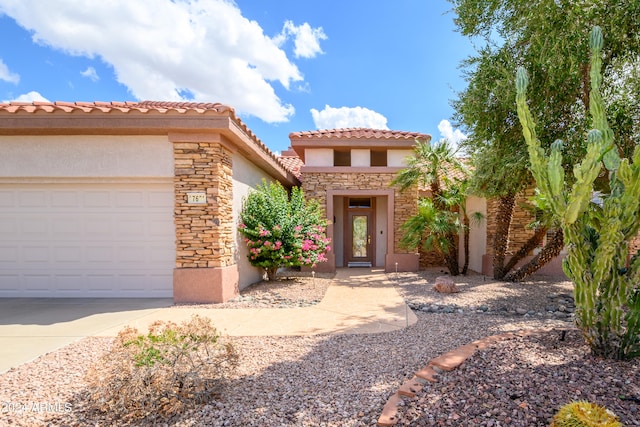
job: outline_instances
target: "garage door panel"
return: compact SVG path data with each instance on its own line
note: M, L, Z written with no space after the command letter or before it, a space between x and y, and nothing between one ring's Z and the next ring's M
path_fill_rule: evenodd
M29 264L35 264L48 265L50 260L50 252L49 247L45 246L23 246L22 251L22 262Z
M81 264L83 261L83 252L81 246L72 246L64 247L58 246L54 252L54 259L56 264L69 263L74 263Z
M147 198L145 193L137 191L124 191L116 194L116 201L115 206L119 208L129 208L133 207L138 208L144 207L147 203Z
M137 264L146 262L147 258L146 253L146 248L141 246L120 246L118 250L117 257L118 262L122 264Z
M18 227L18 225L15 217L6 215L0 215L0 236L4 242L10 235L12 235Z
M79 192L75 191L56 191L51 193L51 206L55 208L67 208L74 209L78 206L80 197Z
M25 215L18 218L17 219L20 225L15 228L20 230L22 235L19 237L23 238L41 240L44 236L48 237L49 231L51 227L51 221L48 217Z
M94 217L86 218L84 220L84 229L86 234L102 238L105 236L111 235L113 233L112 228L111 218L105 217Z
M106 184L38 184L18 185L0 184L0 204L3 208L0 217L0 297L32 296L91 297L170 297L172 293L173 270L175 259L175 231L173 221L174 200L172 183L144 184L134 182Z
M83 193L83 207L88 208L103 208L112 206L111 193L107 191L96 191L94 190Z
M0 266L4 267L11 266L15 265L19 260L19 254L18 256L19 251L17 247L13 246L2 246L0 249Z
M173 250L168 250L165 248L159 247L149 248L148 252L149 256L149 260L153 263L163 263L161 264L168 263L173 264L175 260L175 254Z
M86 281L82 274L58 274L54 277L54 281L56 292L63 293L75 293L82 292L86 290Z
M51 274L31 274L29 273L24 275L25 290L30 291L48 291L51 287Z
M15 198L15 192L13 191L4 191L0 190L0 207L3 208L12 208L16 205Z
M57 216L52 219L52 228L53 238L56 239L61 237L68 239L75 237L76 238L80 238L82 235L82 227L79 227L78 220L66 215L64 216Z
M174 205L174 195L171 193L155 191L152 191L148 193L149 200L148 198L148 205L151 207L157 207L162 208L168 205Z
M146 225L145 221L141 220L128 220L124 219L119 222L120 226L120 230L129 238L132 239L140 237L145 236L146 232Z
M18 206L23 207L37 207L46 208L48 205L48 200L47 193L43 191L26 191L18 193Z

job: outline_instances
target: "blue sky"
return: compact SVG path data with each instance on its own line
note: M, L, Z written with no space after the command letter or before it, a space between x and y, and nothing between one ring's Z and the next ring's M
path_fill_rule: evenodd
M132 101L141 100L219 102L232 106L253 132L274 152L287 149L289 132L341 127L367 127L430 133L434 139L464 137L447 123L453 113L449 103L465 85L459 69L460 62L474 52L471 42L456 32L450 3L445 0L410 0L382 1L360 0L141 0L0 0L0 101Z

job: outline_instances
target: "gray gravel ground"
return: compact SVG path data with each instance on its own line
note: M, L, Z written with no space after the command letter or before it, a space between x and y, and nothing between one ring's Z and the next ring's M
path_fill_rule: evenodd
M374 426L387 399L402 383L431 359L458 346L489 335L528 328L552 327L563 328L570 326L567 320L544 315L517 314L517 307L534 307L544 309L549 291L561 293L566 291L566 284L548 280L519 290L517 285L493 283L478 275L470 278L456 278L463 292L445 296L437 294L431 289L437 271L428 271L415 275L404 273L394 277L399 291L408 301L449 304L453 301L462 308L462 312L444 313L417 311L418 322L405 330L381 334L292 337L245 337L232 339L241 354L240 364L219 400L169 421L169 425L190 426ZM529 413L540 413L540 421L561 402L572 397L599 378L611 386L626 384L625 392L633 393L638 383L638 364L623 365L612 363L596 364L579 350L569 352L556 351L545 364L541 362L548 350L541 350L538 344L526 344L518 351L483 352L472 371L459 370L460 374L446 374L452 387L427 387L419 398L407 401L402 425L534 425L521 423L512 414L514 401L508 388L533 376L538 388L528 385L534 396L547 391L553 398L527 399ZM82 398L85 372L111 344L111 339L88 338L14 369L0 376L1 425L113 425L108 418L97 419L84 413ZM504 400L481 394L466 400L461 407L469 406L468 413L446 403L450 400L455 404L461 399L455 384L469 394L471 389L491 390L503 389ZM278 292L284 299L293 300L300 298L297 287L281 286ZM554 367L566 369L581 368L591 372L559 377ZM479 411L488 412L479 424L473 424L470 417ZM618 402L622 407L638 410L637 402L627 401ZM587 399L602 389L595 388L580 395ZM437 415L429 416L434 407L443 409ZM573 394L568 394L562 383L569 383ZM487 312L477 309L482 304L490 306ZM458 419L452 420L451 410L457 411ZM512 418L508 423L502 412ZM579 357L578 361L564 357ZM486 371L488 377L479 376Z

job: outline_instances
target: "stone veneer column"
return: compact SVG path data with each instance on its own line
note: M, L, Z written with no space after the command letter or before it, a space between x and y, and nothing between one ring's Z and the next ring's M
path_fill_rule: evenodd
M177 137L173 144L175 166L174 183L175 205L174 219L176 230L176 267L174 271L174 301L180 303L190 302L201 303L223 302L238 295L238 271L234 259L233 193L232 170L232 152L219 142L202 141L192 142L181 142ZM190 204L187 200L187 193L206 193L206 204Z

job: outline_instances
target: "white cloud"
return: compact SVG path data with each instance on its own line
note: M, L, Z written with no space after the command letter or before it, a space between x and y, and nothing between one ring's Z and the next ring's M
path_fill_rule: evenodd
M11 100L4 100L5 103L13 101L20 102L31 102L35 101L42 102L50 102L47 98L43 97L40 93L35 91L32 91L25 94L23 94Z
M438 129L440 132L443 139L447 139L452 147L456 150L459 146L459 143L467 139L467 135L458 129L454 130L451 124L448 120L442 119L438 125Z
M326 104L324 109L320 111L314 109L310 109L316 128L319 129L350 128L359 127L377 129L388 129L387 124L387 118L381 114L369 109L360 106L354 107L346 107L334 108Z
M16 84L19 83L20 77L19 75L11 72L4 62L0 59L0 80L3 80L12 83Z
M306 22L299 26L295 26L293 22L288 20L284 24L282 32L272 40L280 47L289 37L293 37L294 41L294 55L299 58L312 58L323 52L320 46L320 40L326 40L327 36L324 32L322 27L313 28Z
M95 82L99 80L100 78L97 73L95 69L92 67L88 67L85 71L81 72L82 76L86 77Z
M76 56L98 57L113 67L116 78L138 99L177 101L185 100L181 94L188 93L193 96L188 99L199 102L222 102L233 106L239 113L253 115L267 122L286 122L294 112L294 107L282 102L275 92L273 82L278 82L288 90L291 83L304 80L301 72L272 39L266 36L259 24L244 17L236 4L231 0L162 0L146 1L112 0L108 1L58 0L54 2L35 0L4 0L0 5L0 13L8 15L33 34L33 40ZM301 48L301 54L310 52Z

